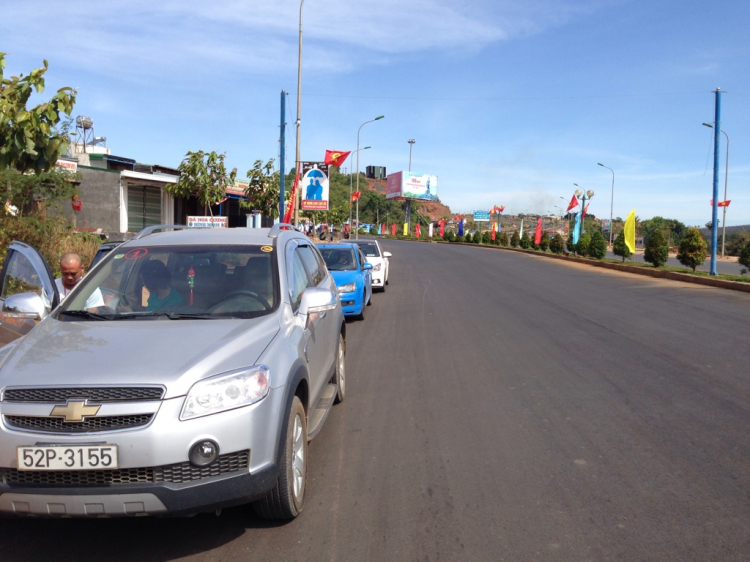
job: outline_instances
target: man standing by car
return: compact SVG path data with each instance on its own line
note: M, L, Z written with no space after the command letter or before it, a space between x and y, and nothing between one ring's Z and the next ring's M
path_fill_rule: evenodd
M61 258L60 265L60 269L62 277L55 280L61 303L75 287L82 278L84 272L81 257L75 253L66 253ZM97 288L93 292L86 302L85 308L90 312L96 312L99 307L104 307L105 305L101 291Z

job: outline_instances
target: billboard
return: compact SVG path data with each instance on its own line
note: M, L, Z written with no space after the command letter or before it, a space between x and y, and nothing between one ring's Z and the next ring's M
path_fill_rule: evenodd
M437 176L428 174L419 174L407 171L401 171L387 176L386 193L386 198L404 198L433 201L437 199L437 190L438 180Z
M187 216L187 226L191 228L228 228L228 217L224 216Z
M473 215L473 219L475 222L486 221L490 221L490 213L487 211L474 211Z
M301 162L301 169L302 177L300 181L301 199L301 210L328 210L329 206L329 192L328 165L322 162Z

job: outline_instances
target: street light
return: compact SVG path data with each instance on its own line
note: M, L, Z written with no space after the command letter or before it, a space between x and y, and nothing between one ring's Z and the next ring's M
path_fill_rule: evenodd
M300 136L301 114L301 73L302 51L302 20L304 0L300 0L299 30L298 51L298 73L297 96L296 142L295 169L296 177L299 177L300 167ZM299 223L299 207L301 198L300 195L299 182L297 182L297 186L294 197L294 224L296 227Z
M409 163L408 171L411 171L412 154L412 150L413 146L415 143L416 142L415 139L410 139L406 142L408 142L410 146L410 150Z
M722 129L719 130L725 135L727 142L726 158L725 171L725 186L724 201L728 200L727 199L727 191L728 171L729 149L729 138L727 133ZM724 258L725 240L725 234L726 204L723 208L722 233L722 248L721 257ZM704 123L702 125L713 129L713 125L708 123Z
M349 204L350 208L349 217L349 227L351 233L352 221L352 207L353 209L352 200L352 192L353 178L353 174L350 174L350 193ZM361 150L371 149L371 146L367 146L356 150L355 153L357 153Z
M582 234L583 225L584 219L585 203L587 198L590 200L594 195L594 190L589 190L584 193L583 191L577 183L572 184L580 188L575 191L576 197L581 200L581 219L579 227L579 239Z
M363 126L367 124L384 118L384 115L381 115L373 119L365 122L361 124L358 130L357 139L357 166L356 170L357 178L357 191L359 191L359 145L360 133ZM357 221L357 227L356 232L355 239L358 239L359 225L359 197L357 200L357 213L356 217ZM350 222L350 228L351 226L351 220Z
M610 225L610 238L609 243L611 247L613 243L613 228L612 224L613 216L613 204L614 184L614 180L615 176L613 170L607 166L603 165L602 163L598 163L599 166L604 167L608 169L612 172L612 181L611 202Z

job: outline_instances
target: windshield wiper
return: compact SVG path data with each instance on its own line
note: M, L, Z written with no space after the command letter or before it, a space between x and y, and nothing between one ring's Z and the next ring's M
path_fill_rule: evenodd
M112 318L118 320L123 319L153 318L158 317L165 317L171 320L192 319L212 319L217 317L209 313L186 313L168 312L150 311L148 312L137 312L125 313L118 315Z
M90 312L86 310L65 310L60 313L62 315L80 318L84 319L97 320L109 320L113 317Z

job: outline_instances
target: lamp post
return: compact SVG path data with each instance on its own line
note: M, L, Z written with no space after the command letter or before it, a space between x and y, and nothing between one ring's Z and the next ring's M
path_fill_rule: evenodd
M349 208L350 206L349 213L349 227L351 233L352 221L352 211L353 207L352 202L352 196L353 176L354 175L350 174L350 189ZM362 150L370 149L372 146L367 146L358 150L354 151L358 154L359 151Z
M410 139L406 142L408 142L410 146L410 150L409 163L408 171L411 171L412 155L412 151L413 145L416 143L415 139Z
M358 130L357 139L357 165L356 169L357 179L357 191L359 191L359 147L360 133L363 126L367 124L384 118L385 116L381 115L371 120L369 120L361 124ZM359 197L357 200L357 208L356 215L357 227L356 232L355 239L358 239L359 225ZM351 220L350 223L351 226Z
M612 181L611 202L610 225L610 234L609 239L610 237L609 243L611 247L613 243L613 227L612 223L613 217L613 201L614 187L615 175L613 170L607 166L601 163L598 163L599 166L609 169L612 173Z
M302 20L304 0L300 0L299 30L298 51L298 72L297 95L297 108L296 131L296 145L295 166L296 176L299 177L300 167L300 136L301 114L301 73L302 51ZM294 209L294 224L296 227L299 223L299 207L301 198L300 195L299 182L297 182L297 188L295 192Z
M727 193L728 171L729 149L729 138L727 133L722 129L719 130L725 135L727 142L726 158L725 171L725 186L724 201L728 200L727 199ZM726 204L723 208L722 231L722 246L721 257L723 258L725 254L725 234ZM713 129L713 125L708 123L703 123L704 126L708 127Z
M582 234L584 220L585 204L588 197L589 201L595 194L593 190L589 190L585 192L580 188L576 182L572 184L579 188L575 192L576 197L581 201L581 219L579 229L579 239Z

